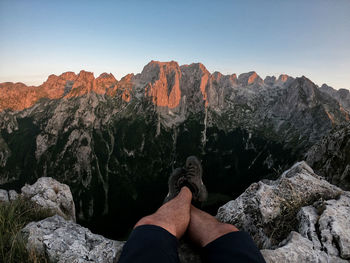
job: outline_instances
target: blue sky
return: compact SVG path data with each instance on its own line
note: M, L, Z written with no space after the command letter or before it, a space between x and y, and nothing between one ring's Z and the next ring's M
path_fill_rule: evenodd
M96 76L103 72L111 72L119 79L128 73L138 73L151 60L169 61L174 60L182 64L201 62L212 72L219 71L225 74L232 73L238 74L254 70L262 77L284 73L295 77L305 75L319 85L326 83L336 88L350 88L350 0L288 0L200 1L171 1L163 0L135 1L70 1L0 0L0 82L9 81L19 81L29 84L41 84L50 73L59 74L66 71L78 72L82 69L94 72Z

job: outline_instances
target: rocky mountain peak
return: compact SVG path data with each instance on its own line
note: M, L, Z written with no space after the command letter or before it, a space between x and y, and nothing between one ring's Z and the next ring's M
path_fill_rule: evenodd
M47 86L52 85L56 85L57 83L58 82L62 80L63 81L74 81L77 77L77 75L73 72L65 72L58 76L54 74L51 74L48 78L42 85Z
M0 83L0 88L3 88L5 91L5 89L18 88L18 89L23 88L27 88L28 86L21 82L15 82L17 83L9 82L3 82L5 83Z
M151 62L146 65L143 69L141 73L141 77L144 81L153 82L154 82L170 73L171 74L172 72L176 72L181 74L180 68L177 62L173 61L167 62L151 61Z
M235 74L228 75L224 75L221 73L216 71L212 74L211 75L211 79L216 82L219 83L229 81L232 85L236 83L237 81L237 75Z
M347 99L345 98L349 99L350 91L346 89L339 89L338 92L340 96L340 98Z
M65 81L74 81L77 77L77 75L73 72L65 72L58 76L54 74L51 74L48 78L41 86L43 86L46 88L50 88L51 86L55 86L55 88L63 84L65 84Z
M304 76L298 78L297 77L293 83L298 84L299 84L298 87L302 89L306 92L309 93L314 93L317 88L317 87L311 80ZM310 95L312 94L308 94Z
M92 81L95 79L94 74L93 72L89 72L84 70L81 70L77 76L76 82L77 81L83 81L87 82Z
M197 74L204 75L210 75L209 71L206 68L202 63L194 63L187 65L183 65L180 67L182 72L188 74L194 74L199 75Z
M98 77L96 79L96 88L94 91L99 94L102 94L107 93L108 88L109 89L113 89L116 86L118 81L116 79L112 73L103 73Z
M262 84L263 82L262 78L254 71L250 71L252 72L244 73L240 74L238 78L238 81L241 85L246 86L254 84Z
M324 84L319 88L322 92L326 93L338 101L343 109L350 113L350 94L349 90L343 89L336 90L333 88L325 84Z
M181 98L180 82L181 80L181 71L178 63L174 61L168 62L151 61L150 63L145 66L141 74L141 80L146 84L145 94L152 98L152 102L156 105L162 107L174 108L178 106Z
M290 102L294 101L295 105L299 107L303 107L300 105L303 105L307 107L312 107L316 105L318 101L316 95L318 94L317 91L317 86L307 78L304 76L297 78L293 81L291 83L289 87L288 96Z
M210 73L209 72L205 66L201 63L194 63L189 66L192 66L194 68L196 68L200 70L201 71L206 74L206 73Z
M71 89L67 95L64 97L68 98L80 96L91 92L92 91L97 91L96 81L93 73L87 71L81 70L74 81L74 83Z
M113 74L112 73L108 73L104 72L105 73L101 73L96 79L112 79L116 80Z
M276 77L274 76L266 76L264 80L264 83L267 85L272 86L274 85L276 81Z
M20 82L15 83L11 82L0 83L0 111L7 109L16 110L22 110L32 105L26 98L28 93L29 94L34 91L34 87L29 87L24 84Z
M217 80L220 80L224 75L221 73L217 71L215 71L212 75L213 78Z
M278 81L283 82L283 83L289 81L287 80L291 77L286 74L281 74L278 79Z
M131 95L133 87L133 80L135 76L134 74L129 74L125 76L111 89L107 90L107 95L114 96L116 96L118 92L121 93L121 96L124 101L129 102L131 99Z

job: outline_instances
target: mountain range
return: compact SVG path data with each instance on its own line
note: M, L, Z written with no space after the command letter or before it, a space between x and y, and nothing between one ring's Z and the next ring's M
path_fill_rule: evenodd
M339 127L348 126L350 121L350 96L348 90L336 90L326 85L319 87L306 77L293 78L287 75L262 79L256 72L240 74L224 75L218 72L211 73L200 63L179 66L177 62L164 62L150 61L139 74L128 74L119 81L111 74L104 73L95 79L93 73L82 71L77 75L72 72L49 76L43 84L37 87L8 82L0 84L0 188L18 189L26 183L32 183L41 176L50 176L71 186L77 212L77 220L97 231L113 238L121 238L139 217L153 211L160 204L167 191L167 179L173 168L182 165L188 155L197 155L203 160L204 180L208 187L209 198L204 207L207 211L216 211L219 206L237 196L250 184L264 178L272 179L295 162L307 158L324 170L325 164L333 155L332 149L325 150L329 157L317 156L321 141L335 140L332 136ZM348 159L346 155L340 161L344 167L335 181L340 184L350 179L350 169L346 163ZM117 225L112 232L109 225Z

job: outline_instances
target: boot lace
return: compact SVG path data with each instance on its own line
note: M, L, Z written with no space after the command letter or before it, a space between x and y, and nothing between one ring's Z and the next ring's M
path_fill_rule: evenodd
M192 164L189 164L189 165L186 170L186 176L188 177L192 177L196 176L197 172L196 166Z

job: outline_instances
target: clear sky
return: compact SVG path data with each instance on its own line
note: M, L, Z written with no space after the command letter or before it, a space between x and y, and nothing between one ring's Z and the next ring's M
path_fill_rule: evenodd
M297 77L303 74L319 85L326 83L336 88L350 88L350 0L264 0L220 1L162 0L84 1L72 0L68 1L0 0L0 82L10 81L36 85L42 83L51 73L58 74L67 71L78 72L82 69L94 72L96 77L103 72L113 73L118 80L128 73L139 73L150 60L170 61L174 60L182 64L201 62L212 72L219 71L224 74L233 73L238 74L254 70L262 77L284 73Z

